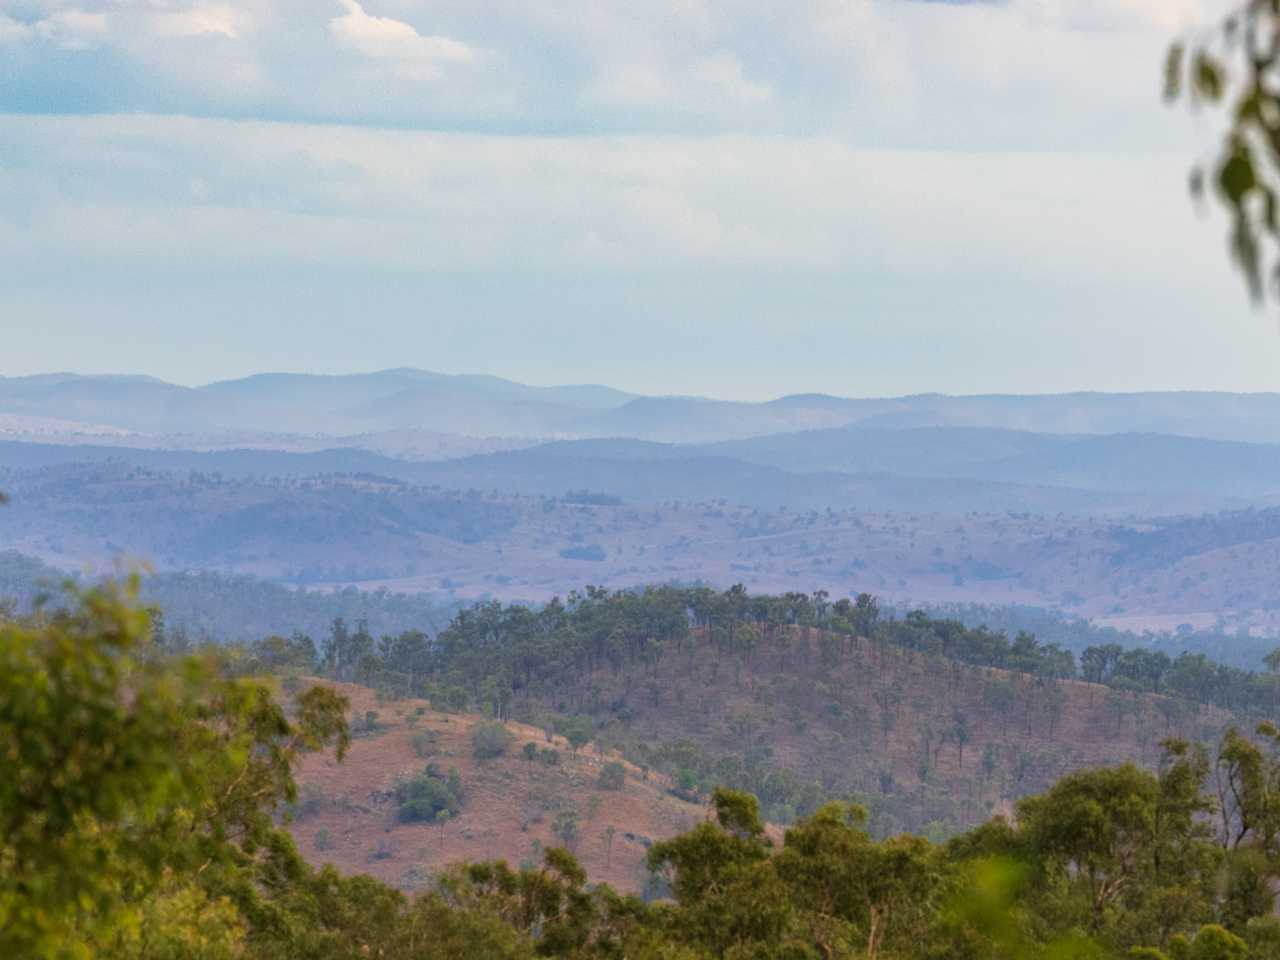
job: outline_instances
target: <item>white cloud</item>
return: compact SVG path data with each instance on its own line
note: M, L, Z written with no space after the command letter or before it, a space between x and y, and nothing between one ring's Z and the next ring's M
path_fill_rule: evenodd
M1158 29L1170 33L1204 23L1225 5L1204 0L1022 0L1012 5L1035 19L1041 19L1075 28L1094 29L1120 28L1127 29L1146 27Z
M683 113L709 115L764 105L773 98L773 90L769 85L749 79L738 56L726 51L718 51L683 65L655 62L626 62L608 67L583 91L584 102L608 106L675 109Z
M933 276L1047 276L1095 285L1199 255L1218 242L1184 203L1184 164L1178 159L866 151L825 138L651 137L537 138L395 132L332 127L134 117L0 120L0 153L22 159L0 193L0 216L28 210L10 255L47 258L183 258L320 263L341 261L422 269L633 269L701 265L738 269L867 270Z
M105 12L93 12L75 8L57 11L35 23L33 29L37 36L59 47L70 50L89 49L101 45L108 37L108 18Z
M434 80L446 65L471 63L477 59L477 52L467 44L448 37L421 34L409 23L387 17L369 15L356 0L341 0L348 12L329 21L329 32L341 43L369 59L387 62L399 73L416 80Z
M0 47L9 44L15 44L30 39L33 33L32 29L26 24L0 13Z
M221 36L230 39L238 39L249 20L247 14L228 5L216 5L173 11L157 11L146 16L146 26L149 32L158 37L172 38L176 37Z

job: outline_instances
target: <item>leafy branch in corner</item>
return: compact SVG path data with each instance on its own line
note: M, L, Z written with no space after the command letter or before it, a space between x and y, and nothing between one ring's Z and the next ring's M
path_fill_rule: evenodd
M1244 277L1254 301L1260 303L1269 295L1280 299L1280 115L1280 0L1248 0L1215 26L1171 45L1166 59L1164 89L1166 101L1186 100L1194 108L1225 108L1229 123L1217 156L1194 165L1189 183L1192 194L1198 201L1212 190L1231 218L1230 253Z

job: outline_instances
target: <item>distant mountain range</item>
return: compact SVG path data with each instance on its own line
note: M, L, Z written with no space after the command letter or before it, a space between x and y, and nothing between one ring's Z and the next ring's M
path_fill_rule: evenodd
M0 434L76 434L109 435L123 431L153 435L207 435L231 432L338 437L410 430L453 436L534 439L620 437L680 443L710 443L788 433L855 426L866 429L985 428L1048 434L1142 433L1280 444L1280 394L1167 393L945 396L938 394L872 399L850 399L817 394L794 395L756 404L695 397L648 397L597 385L535 387L487 375L450 375L402 367L373 373L331 376L269 373L189 388L141 376L87 376L65 373L0 379Z

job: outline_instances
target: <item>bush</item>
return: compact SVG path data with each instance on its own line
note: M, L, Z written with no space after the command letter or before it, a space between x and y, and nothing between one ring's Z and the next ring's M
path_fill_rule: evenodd
M318 813L323 807L326 799L321 789L313 784L305 784L300 791L298 800L294 808L294 814L299 820Z
M320 829L315 835L314 842L317 850L323 852L331 850L334 845L331 835L326 829Z
M461 779L456 769L451 769L446 777L441 773L435 764L428 764L420 775L397 785L395 795L398 806L398 817L403 822L435 822L442 812L447 816L454 816L460 811L463 800L463 788Z
M473 756L478 760L492 759L505 753L514 741L514 735L499 722L488 722L475 727L472 732L472 738Z
M424 759L434 755L437 751L438 734L434 731L425 731L415 735L412 739L411 744L416 756Z
M605 764L601 770L598 779L598 786L602 789L614 791L622 790L625 784L625 766L616 760Z
M585 715L576 715L578 716L556 718L555 727L556 732L565 737L575 753L590 741L594 735L594 726L590 717Z
M560 755L558 751L550 748L544 748L540 754L541 761L547 766L555 766L559 764L560 760Z

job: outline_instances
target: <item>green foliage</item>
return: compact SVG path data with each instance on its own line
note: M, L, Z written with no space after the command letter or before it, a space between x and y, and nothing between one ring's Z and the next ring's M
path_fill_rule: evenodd
M151 656L149 615L132 603L136 582L121 591L107 587L79 595L68 610L43 620L0 625L0 957L90 956L90 944L137 926L166 875L188 875L214 867L214 875L247 863L274 837L273 808L297 799L291 768L301 752L336 743L340 755L346 747L345 700L326 688L315 687L298 696L291 720L266 683L222 677L213 661L191 658L171 661Z
M1171 46L1165 63L1165 94L1167 99L1187 98L1193 106L1215 108L1225 103L1229 122L1217 157L1196 166L1191 173L1191 191L1198 200L1210 187L1231 218L1230 251L1255 301L1280 294L1280 186L1276 171L1280 155L1280 95L1273 80L1280 63L1280 7L1271 0L1245 0L1232 8L1217 31L1198 34L1191 44L1179 42Z
M624 765L617 761L610 761L601 768L597 782L599 787L604 790L617 791L622 790L625 785L626 771Z
M488 722L477 725L472 731L471 736L473 756L478 760L488 760L505 754L515 739L514 735L502 724L498 722Z
M403 822L437 822L441 814L447 817L456 816L461 810L464 798L464 792L460 776L455 768L451 768L446 776L435 764L428 764L420 774L397 784L395 792L399 819Z
M555 732L565 737L574 753L591 741L594 735L594 724L589 716L577 715L577 716L557 718L554 724Z

